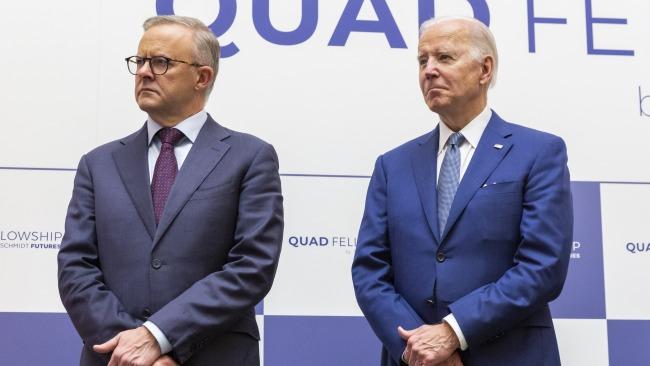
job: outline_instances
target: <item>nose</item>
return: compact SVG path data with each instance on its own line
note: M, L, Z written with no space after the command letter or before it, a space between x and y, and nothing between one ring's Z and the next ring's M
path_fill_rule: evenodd
M423 71L426 78L429 79L439 76L439 72L437 64L431 56L427 61L424 67Z
M154 77L153 70L152 72L151 64L150 60L146 60L137 70L135 75L141 77L145 78L149 78L153 79Z

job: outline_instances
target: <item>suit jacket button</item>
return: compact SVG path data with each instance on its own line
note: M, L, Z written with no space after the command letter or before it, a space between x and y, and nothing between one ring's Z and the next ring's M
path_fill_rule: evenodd
M426 302L430 305L435 305L435 301L432 297L431 299L427 299Z
M151 263L151 265L154 269L158 270L157 269L161 268L162 265L162 261L159 259L153 259Z
M145 319L148 319L151 315L151 310L149 308L145 308L144 310L143 308L143 313L142 313Z
M438 254L437 252L436 260L441 263L445 261L446 259L446 255L445 257L444 253L440 252Z

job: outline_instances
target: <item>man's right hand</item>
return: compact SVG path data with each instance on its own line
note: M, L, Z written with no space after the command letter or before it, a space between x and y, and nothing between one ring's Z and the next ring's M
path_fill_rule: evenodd
M440 363L435 366L463 366L463 364L459 354L457 350L446 360L441 363Z
M179 364L174 361L171 357L167 355L163 355L154 362L152 366L179 366Z

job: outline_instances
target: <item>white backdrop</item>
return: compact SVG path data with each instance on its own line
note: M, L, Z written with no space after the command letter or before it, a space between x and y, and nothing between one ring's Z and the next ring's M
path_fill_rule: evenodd
M384 0L270 1L270 20L275 28L291 32L301 23L303 3L318 4L317 24L312 35L298 45L279 45L265 40L256 29L260 17L253 17L253 4L265 3L261 0L93 1L6 0L0 3L2 44L0 82L3 116L0 158L0 321L25 324L38 315L64 313L56 288L56 253L79 156L96 146L128 134L140 127L146 118L133 101L133 78L122 59L135 54L143 20L156 14L156 5L172 3L175 14L194 16L209 24L236 2L235 21L219 39L224 46L234 42L240 51L222 60L216 86L206 109L224 126L256 135L274 144L280 159L286 214L285 242L276 281L258 318L265 331L267 364L276 364L269 352L283 352L282 344L270 346L271 328L266 318L361 317L353 295L349 270L369 176L376 156L435 127L438 119L426 108L418 87L416 54L419 10L432 4L436 15L473 15L473 8L486 4L500 54L498 82L490 94L490 105L505 119L560 135L568 145L570 170L577 187L596 187L585 209L597 206L598 213L580 225L597 239L577 239L570 276L580 276L581 264L591 260L587 274L599 273L581 286L601 288L599 297L585 301L602 303L602 314L581 313L578 295L553 308L563 360L566 365L645 365L650 355L641 339L650 339L649 223L650 186L650 2L635 0L544 0L508 1L428 0L412 1ZM402 38L407 48L391 47L385 33L352 31L343 46L328 46L347 5L363 3L356 19L381 22ZM13 329L0 323L0 365L21 353ZM534 27L535 52L531 52L531 12L538 18L563 18L554 24L538 20ZM314 239L327 245L302 246L299 241ZM375 339L369 342L374 355L379 353ZM306 359L302 364L315 365L322 361ZM393 18L385 18L384 4Z

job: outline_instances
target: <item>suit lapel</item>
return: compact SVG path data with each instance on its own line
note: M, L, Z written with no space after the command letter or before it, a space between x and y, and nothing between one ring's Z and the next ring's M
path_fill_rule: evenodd
M113 157L123 183L145 227L151 238L154 238L155 228L155 220L151 195L148 162L148 136L146 124L137 132L119 142L125 147L114 152Z
M167 201L154 237L153 243L153 247L155 247L170 225L194 192L201 183L214 168L231 146L221 141L230 135L226 129L219 125L209 116L198 135L185 160L179 171Z
M512 147L512 143L508 138L511 134L508 130L506 125L494 111L493 114L481 138L470 163L460 183L450 210L445 230L441 236L441 242L446 236L467 205L470 200L481 186L502 160Z
M439 129L437 126L434 131L422 138L412 155L412 167L418 192L429 227L436 241L440 242L440 236L438 226L437 213L436 170L436 155L438 150L439 140Z

